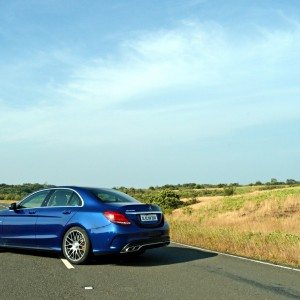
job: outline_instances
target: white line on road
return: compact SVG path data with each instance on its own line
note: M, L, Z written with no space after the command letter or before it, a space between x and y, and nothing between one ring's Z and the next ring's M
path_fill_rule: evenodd
M74 269L74 267L69 261L65 259L61 259L61 260L66 267L66 268L70 269Z
M227 256L240 259L258 263L271 266L280 268L285 269L296 271L300 272L300 269L295 268L286 266L279 265L262 261L251 259L244 257L234 255L220 252L202 248L188 245L175 242L172 241L171 243L174 244L189 248L197 250L200 250L205 252L209 252L225 256Z

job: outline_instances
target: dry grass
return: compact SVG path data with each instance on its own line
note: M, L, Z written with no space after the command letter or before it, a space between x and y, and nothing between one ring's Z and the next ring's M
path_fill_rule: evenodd
M171 229L172 239L179 242L195 245L215 250L227 252L249 257L300 267L300 188L291 188L289 189L245 194L241 196L223 197L208 197L204 201L175 211L167 217L171 225Z
M10 204L17 201L13 200L0 200L0 204Z

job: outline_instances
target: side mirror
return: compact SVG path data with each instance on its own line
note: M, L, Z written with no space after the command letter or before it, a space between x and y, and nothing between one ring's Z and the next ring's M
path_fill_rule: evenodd
M9 207L9 210L14 210L14 212L17 208L17 204L15 203L11 203Z

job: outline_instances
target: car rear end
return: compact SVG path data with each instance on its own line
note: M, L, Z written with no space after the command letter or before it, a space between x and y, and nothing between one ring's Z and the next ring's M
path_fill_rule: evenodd
M170 243L169 231L169 227L160 208L155 205L136 204L132 205L121 206L114 209L121 213L126 218L127 222L126 224L119 223L113 219L111 220L116 226L116 233L111 242L110 249L117 249L121 253L126 253L135 252L152 248L165 246Z
M100 228L98 233L95 229L92 234L93 254L115 253L137 253L152 248L161 247L170 244L169 227L159 206L152 204L143 204L125 194L113 190L104 190L104 194L108 192L114 194L123 196L119 198L117 198L120 201L103 201L104 195L95 193L97 196L101 195L102 213L104 217L108 220L109 224L106 228ZM125 195L125 201L123 197Z

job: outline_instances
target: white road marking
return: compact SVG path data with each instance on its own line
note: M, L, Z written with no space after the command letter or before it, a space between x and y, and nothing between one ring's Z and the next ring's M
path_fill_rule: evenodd
M93 290L93 287L91 286L87 286L89 287L85 287L85 290Z
M291 270L295 271L300 272L300 269L295 268L286 266L279 265L267 262L257 260L239 256L221 252L211 250L193 246L188 245L175 242L171 241L173 242L170 243L175 244L185 247L197 250L200 250L205 252L209 252L225 256L227 256L240 259L249 261L262 264L280 268L285 269Z
M65 259L61 259L61 260L66 267L66 268L70 269L74 269L74 267L69 261Z

